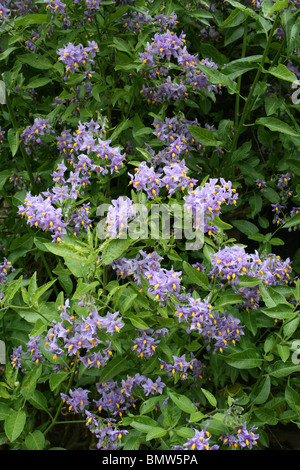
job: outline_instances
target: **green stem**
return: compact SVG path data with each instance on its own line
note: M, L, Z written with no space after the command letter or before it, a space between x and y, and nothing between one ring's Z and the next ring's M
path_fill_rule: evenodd
M240 95L241 87L242 76L241 74L238 78L237 85L237 91L235 105L235 121L234 128L236 129L238 128L239 114ZM245 22L244 28L244 32L242 48L242 53L241 58L244 58L246 54L247 39L248 27L248 17Z
M62 399L58 407L55 415L52 421L48 427L44 432L44 437L57 422L57 419L59 415L64 402L63 403ZM74 378L76 366L77 364L75 359L73 369L68 383L66 389L65 393L68 393Z
M280 13L278 11L274 22L268 37L267 43L256 74L247 99L239 122L238 127L235 131L234 137L231 148L227 156L227 160L229 161L234 151L236 150L239 137L244 126L246 120L250 112L254 102L253 96L263 70L264 65L269 51L273 36L280 18Z
M21 143L19 147L23 158L24 164L30 180L32 188L35 192L36 186L29 162L28 156L25 151L25 150ZM18 132L19 128L20 128L17 122L12 106L8 92L6 91L6 102L11 122L15 132Z
M53 276L47 261L45 257L44 253L41 252L40 255L47 272L48 276L49 276L50 280L54 280L54 276ZM53 287L56 295L58 296L59 294L59 292L55 284L53 284Z

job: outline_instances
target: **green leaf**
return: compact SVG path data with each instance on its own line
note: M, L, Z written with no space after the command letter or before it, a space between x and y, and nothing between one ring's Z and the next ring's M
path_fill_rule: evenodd
M290 355L290 353L291 351L289 346L280 344L277 344L277 351L279 355L283 362L286 362Z
M103 369L100 374L99 381L102 383L113 378L121 373L126 371L132 367L132 365L130 361L125 357L117 357L109 361L109 362Z
M261 407L253 411L255 415L258 418L262 425L263 424L275 425L278 423L278 419L276 416L276 411L266 407Z
M0 191L2 190L7 180L11 174L11 171L9 170L4 170L0 172Z
M20 435L22 432L24 428L26 421L26 415L25 411L21 410L16 411L12 410L6 418L4 424L4 428L6 435L11 442L15 441Z
M242 295L238 294L233 294L224 292L226 293L222 294L218 297L214 303L214 307L217 309L222 308L228 305L232 305L240 303L244 301L245 299Z
M271 67L268 69L268 73L274 76L279 79L291 82L291 83L296 82L297 78L295 74L288 69L284 64L279 64L279 65L275 67Z
M246 235L251 235L258 232L259 230L257 226L253 223L247 220L233 220L231 223L239 230Z
M292 217L284 224L282 228L288 228L296 226L300 224L300 212Z
M114 261L120 258L124 253L134 242L134 240L127 238L129 239L122 239L118 238L120 239L112 239L104 248L102 252L102 262L107 265L110 265Z
M140 407L140 413L141 415L146 414L150 412L156 407L158 400L157 396L153 396L143 402Z
M262 404L266 402L270 394L271 388L271 381L269 376L268 376L263 379L263 380L257 391L254 400L253 398L253 403L257 405L260 404Z
M175 404L183 411L189 414L193 413L196 411L196 407L190 399L184 395L169 391L168 395Z
M294 137L300 137L300 134L283 121L280 120L276 118L270 117L263 117L256 120L255 123L256 124L262 125L274 132L277 132Z
M237 92L237 83L231 78L223 73L222 73L214 68L200 64L199 67L205 74L210 82L214 84L221 84L227 87L227 90L229 94L233 94Z
M248 15L236 8L230 14L219 26L219 28L227 28L239 26L244 22Z
M51 373L49 379L49 383L50 389L53 393L62 383L66 382L67 379L69 375L69 372L61 371L56 372L58 373Z
M259 214L262 208L262 198L260 194L254 193L249 199L249 203L251 207L252 211L251 213L251 217L254 218L255 215Z
M38 14L26 14L26 19L24 15L16 17L13 21L13 23L15 27L27 26L35 24L41 25L42 24L46 24L47 22L47 16L46 14L42 14L36 13Z
M299 414L300 401L300 397L299 393L295 390L289 385L287 385L285 389L285 399L288 405L291 409L296 410Z
M197 126L187 126L192 136L200 143L204 146L222 146L224 142L218 141L215 137L214 132L204 128Z
M187 261L183 261L183 268L186 274L188 275L190 283L194 283L201 287L203 289L207 291L211 290L210 289L209 281L207 276L203 273L190 265Z
M150 440L165 436L167 434L167 430L163 428L157 426L150 428L146 436L146 441L150 441Z
M261 61L262 55L252 55L254 56L250 56L243 58L234 60L226 64L222 69L222 73L226 74L229 77L233 80L239 76L251 70L257 69L258 67L259 62Z
M209 391L203 388L201 388L201 390L210 404L214 407L218 406L217 405L217 401L214 395Z
M23 280L23 276L20 276L18 279L10 284L6 290L5 294L2 300L2 303L8 302L13 299L15 295L21 287L22 282Z
M46 77L42 77L33 80L26 85L23 86L23 89L35 89L41 87L42 87L48 84L52 81L50 78Z
M239 369L250 369L260 367L262 363L262 359L256 349L252 348L249 348L242 351L230 354L231 355L222 355L223 360L232 367Z
M272 307L266 309L262 308L262 312L266 315L271 318L278 319L287 319L291 318L295 316L293 306L287 303L282 303L284 304L277 304L276 306Z
M262 281L262 279L254 277L249 276L245 274L239 277L239 287L254 287L259 285Z
M149 329L149 325L136 315L135 315L131 313L125 318L128 318L134 327L138 329L145 329L145 330Z
M27 400L31 397L36 387L36 384L42 372L42 368L41 364L32 369L31 371L27 373L21 387L20 391L23 397Z
M113 47L120 51L126 52L127 54L132 55L131 48L129 44L124 40L118 37L113 37L113 44L110 45L110 47Z
M285 363L280 360L279 360L269 366L268 373L270 375L277 378L280 378L288 376L294 373L299 373L300 369L300 364L294 364L290 361Z
M28 400L33 407L37 409L42 410L46 412L49 412L48 408L48 404L47 399L43 393L36 389L31 395L29 399Z
M19 132L12 128L10 128L7 133L7 137L12 155L14 157L17 152L19 145Z
M35 292L34 296L32 298L32 304L35 304L40 297L56 282L56 279L55 279L48 282L42 286L38 288Z
M31 337L37 336L44 332L47 328L48 324L43 321L42 319L38 319L33 329L30 334Z
M234 163L238 162L239 161L248 157L252 147L252 141L251 141L243 143L236 151L234 151L231 157L231 161Z
M265 17L272 15L275 12L280 11L283 9L288 7L288 0L276 0L275 3L271 3L270 1L264 1L262 4L262 10Z
M17 47L12 47L5 49L0 55L0 61L4 60L7 57L15 50L19 48Z
M174 428L174 430L178 436L182 437L187 440L193 438L195 434L195 430L191 429L192 428L182 427L184 426L180 427L181 426Z
M42 70L47 70L51 68L52 67L52 63L44 56L36 54L24 54L26 55L22 55L18 56L18 59L21 63L26 64L34 68Z
M25 444L27 449L30 450L43 450L44 448L45 442L45 438L44 434L40 431L36 430L31 433L25 437Z
M189 422L192 423L202 421L204 416L205 416L202 412L198 411L195 412L190 415L190 417Z

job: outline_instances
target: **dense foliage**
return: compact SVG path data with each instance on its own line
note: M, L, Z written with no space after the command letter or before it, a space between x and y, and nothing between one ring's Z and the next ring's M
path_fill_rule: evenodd
M0 376L0 449L106 449L143 450L270 449L270 434L276 425L300 427L299 362L300 249L297 244L300 220L299 43L299 1L277 0L214 1L78 0L0 0L0 68L1 72L0 171L1 276L0 333L3 355Z

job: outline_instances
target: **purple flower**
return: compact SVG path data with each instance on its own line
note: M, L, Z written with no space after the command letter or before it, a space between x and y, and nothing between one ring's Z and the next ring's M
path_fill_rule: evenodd
M134 344L134 345L131 349L136 352L137 356L137 357L141 358L148 359L154 355L157 346L160 342L161 341L156 339L156 334L154 334L153 330L151 329L152 330L142 331L144 330L139 331L140 335L139 337L135 338L135 340L132 340Z
M248 447L246 448L252 449L253 445L257 445L257 441L259 438L259 434L254 433L258 428L253 426L248 432L247 427L246 421L242 426L237 426L232 433L227 433L220 436L220 438L225 445L229 445L234 448L239 446L243 448Z
M74 73L79 70L82 65L86 68L91 64L94 65L94 59L95 55L99 50L98 45L93 41L88 41L89 46L85 47L81 44L77 45L77 46L72 43L68 43L65 47L58 49L57 53L59 56L58 60L65 64L66 68L66 72L70 73Z
M185 354L180 357L175 356L173 355L174 364L169 364L164 361L160 359L159 359L161 364L160 369L165 371L168 372L168 376L172 377L175 373L180 373L180 377L185 381L188 377L188 372L192 372L195 359L190 360L192 361L187 361L185 355Z
M49 198L43 199L42 195L32 196L30 192L28 192L24 201L25 206L21 205L18 207L19 213L27 218L27 224L40 228L43 230L52 232L52 242L61 242L66 231L67 224L63 221L61 208L55 208L52 204Z
M108 210L105 229L107 233L106 237L119 237L125 234L130 221L136 216L138 212L130 198L121 196L117 199L113 200Z
M142 384L142 388L143 388L146 395L146 396L150 395L154 395L157 393L162 394L165 384L162 382L161 377L158 377L156 381L152 381L152 379L148 378L146 378L144 382Z
M13 367L14 368L16 369L21 367L21 360L25 353L23 351L22 346L18 346L13 349L13 352L10 359L11 359L11 363Z
M4 284L5 283L7 278L8 272L10 270L14 271L14 269L10 261L8 261L6 257L4 257L3 262L0 266L0 284Z
M41 362L42 358L42 354L39 348L40 346L40 336L36 336L31 338L30 339L26 345L28 349L27 350L30 354L33 362L37 363Z
M42 143L41 137L54 131L51 126L48 119L35 118L34 122L32 126L27 126L23 131L20 136L20 137L24 144L27 153L31 153L31 146L35 146Z
M89 404L88 395L91 392L88 390L86 390L81 387L78 388L73 390L69 389L69 395L67 395L63 393L60 394L62 399L66 402L67 405L69 405L69 411L74 411L72 412L78 413L83 412L85 407Z
M220 185L217 179L210 179L201 187L189 189L188 195L183 197L185 202L184 206L185 210L193 215L194 223L194 228L197 228L199 224L198 217L204 214L203 227L205 233L208 232L208 234L214 233L218 230L217 226L213 224L214 215L220 215L222 204L236 204L236 200L238 196L230 181L226 181L222 178L220 178Z
M204 430L200 430L200 432L198 429L192 428L193 429L195 433L193 438L189 439L184 443L182 447L181 446L177 446L172 449L174 450L178 449L187 450L215 450L220 449L218 445L209 446L209 441L211 437L210 433L207 430L208 425L207 423Z

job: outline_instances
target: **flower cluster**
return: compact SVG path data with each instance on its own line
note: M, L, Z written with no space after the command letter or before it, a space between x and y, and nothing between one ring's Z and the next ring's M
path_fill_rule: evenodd
M161 168L154 165L148 166L147 162L142 162L135 170L135 174L133 175L129 173L131 179L129 184L133 186L137 190L141 189L145 191L150 199L156 198L161 188L166 188L170 195L174 194L177 189L183 191L188 187L192 187L197 183L197 179L191 179L187 174L189 170L185 163L185 160L181 160L174 162L168 162ZM178 155L178 150L181 151L177 144L176 154L175 152L169 152L169 153L173 159Z
M108 428L103 425L103 420L86 409L92 402L101 415L108 414L110 423L115 423L117 417L122 417L125 411L131 408L135 408L137 399L134 395L136 389L142 390L145 396L151 395L162 394L165 385L159 377L154 381L146 376L138 373L133 376L128 376L122 380L119 385L117 381L111 380L96 384L96 389L99 397L93 398L92 401L88 399L89 390L79 387L74 390L70 389L68 394L61 393L61 398L68 407L68 411L81 414L85 413L86 419L86 423L91 432L95 433L99 440L97 447L105 449L111 449L115 448L116 440L116 435L114 427ZM125 431L117 435L120 440Z
M93 308L86 318L82 317L76 318L75 315L67 313L70 308L69 300L67 299L64 305L59 306L59 309L61 321L58 322L54 320L46 335L44 343L45 350L51 353L54 361L60 358L71 358L76 357L77 362L82 362L86 368L93 368L103 368L112 355L111 343L107 338L118 332L123 328L124 324L118 312L113 313L107 312L106 316L102 317L98 314L97 309ZM27 347L27 351L31 356L34 362L40 362L43 358L39 348L41 340L41 336L37 336L29 340ZM12 354L11 361L16 367L20 367L20 361L24 354L19 347ZM54 368L56 371L65 366L58 361ZM106 336L102 341L98 338L102 332Z
M131 31L135 34L142 32L146 26L158 26L162 31L168 29L166 28L175 29L178 23L177 19L177 15L173 12L168 16L162 14L151 17L150 13L146 13L136 12L133 11L128 14L124 14L124 26L126 29Z
M137 329L138 336L133 340L134 345L131 349L136 353L138 358L148 359L153 356L156 350L157 346L160 343L159 336L165 336L169 331L165 328L154 331L152 328L145 330L141 330Z
M107 213L105 224L106 237L122 237L128 228L130 223L138 213L137 209L130 198L121 196L117 199L112 200Z
M3 143L5 139L5 132L0 125L0 144L4 144Z
M123 166L125 158L119 147L111 147L111 141L103 138L106 132L104 128L105 122L101 125L93 120L83 123L79 122L79 124L73 135L69 129L64 130L57 139L57 148L65 159L73 165L74 170L70 175L69 183L76 184L89 183L89 177L95 172L98 176L116 172ZM78 159L76 162L76 155Z
M141 93L149 103L158 103L166 101L187 99L189 87L192 91L196 91L205 89L209 92L218 93L222 85L214 85L210 83L207 77L200 67L205 66L217 69L217 65L212 60L206 59L199 60L197 56L189 53L185 44L185 35L182 31L178 37L173 31L167 30L166 32L160 33L156 33L152 39L152 43L148 42L145 51L140 54L140 59L144 65L150 69L148 73L146 68L146 75L145 79L154 79L164 76L162 84L142 88ZM180 70L179 75L174 78L168 75L170 67L168 63L163 68L160 61L164 59L169 62L173 59Z
M192 360L188 361L185 356L187 355L183 354L181 357L173 356L174 364L169 364L164 361L165 360L160 359L160 366L161 370L166 371L170 377L174 376L174 375L179 373L181 379L186 380L188 376L188 374L192 369L193 371L194 362L197 360L193 358Z
M8 261L6 257L4 257L3 262L0 266L0 284L4 284L6 281L9 269L10 270L14 271L12 270L14 269L10 261Z
M273 286L287 284L291 281L290 276L292 272L291 259L281 260L280 256L271 253L261 258L257 251L251 254L246 253L245 248L235 245L221 249L216 253L212 254L212 267L209 274L212 278L217 278L222 286L226 283L231 284L234 290L238 293L242 294L245 298L244 307L249 308L256 309L259 304L260 295L259 284L252 287L238 287L244 275L260 280L267 286Z
M257 445L257 441L259 438L259 434L255 434L256 429L258 428L253 426L248 432L247 427L246 421L242 426L237 426L231 433L227 433L220 436L220 438L223 444L231 446L233 448L241 447L242 448L247 448L252 449L253 446Z
M88 368L94 367L99 369L105 365L112 355L111 344L109 340L102 341L98 338L101 332L105 333L108 337L119 331L123 328L124 324L118 312L110 313L108 311L105 317L101 317L98 313L96 308L93 308L86 318L82 317L77 320L75 316L68 314L67 310L70 308L69 301L65 301L67 302L59 308L62 321L58 322L54 321L51 328L48 330L45 341L45 349L52 353L54 361L59 357L72 357L74 356Z
M93 414L86 410L85 412L87 420L86 424L92 434L94 434L97 439L97 448L101 450L115 450L119 448L122 436L129 432L126 430L120 430L115 426L116 420L112 418L108 419L97 419Z
M21 346L15 347L11 355L10 360L13 368L17 369L21 368L22 359L26 355L30 357L32 362L39 364L43 359L42 353L40 349L40 344L41 340L40 336L36 336L32 337L29 336L29 340L26 344L27 349L25 352Z
M38 51L38 47L35 44L36 41L38 41L40 35L39 34L37 31L32 30L31 33L31 39L25 40L25 44L27 49L33 51Z
M57 53L59 56L58 60L62 62L65 66L66 72L72 74L80 70L81 67L83 66L85 70L89 70L89 66L94 64L94 59L96 54L99 50L97 43L94 41L88 41L88 45L89 46L85 47L81 44L77 45L77 46L72 43L68 43L65 47L58 49Z
M180 323L183 321L187 328L187 333L197 332L203 339L208 351L213 347L213 351L223 352L228 347L230 343L234 345L239 341L244 334L242 325L240 325L240 320L236 318L231 314L226 315L226 312L220 313L210 304L208 300L195 299L189 295L187 295L186 300L179 305L174 306L176 307L175 315Z
M122 278L133 276L136 284L142 287L141 278L141 274L148 284L148 294L153 295L154 300L159 302L162 306L166 304L171 294L176 297L181 304L175 305L175 315L178 319L179 323L183 322L187 329L188 334L195 332L202 336L208 350L213 346L215 351L221 352L227 348L230 343L234 344L239 341L244 332L239 319L225 313L221 314L215 310L208 300L194 299L189 293L185 293L182 289L180 277L182 273L180 271L168 270L161 267L160 262L162 258L158 257L156 253L148 255L142 251L133 259L120 258L111 265ZM142 255L146 255L144 261ZM154 256L154 263L151 261Z
M121 258L113 263L112 266L123 278L129 275L133 275L136 283L141 287L142 287L140 276L142 275L148 284L148 293L154 296L155 300L162 302L166 302L171 294L178 295L180 290L181 282L180 276L182 272L177 272L172 269L168 270L160 266L159 261L161 258L155 253L146 256L146 260L141 260L143 253L142 249L135 259L131 259Z
M224 178L220 178L220 185L217 179L210 179L202 186L191 189L189 189L188 195L183 197L185 202L184 206L185 210L193 215L194 223L194 228L199 227L199 215L203 213L204 232L210 235L217 232L218 228L217 226L213 224L215 215L219 216L221 212L221 204L236 204L238 196L236 189L232 187L231 181L225 181Z
M35 118L33 125L26 127L20 135L22 142L24 143L25 149L28 154L31 153L31 148L42 144L43 140L41 137L54 132L49 122L49 119Z
M63 219L62 208L55 208L50 199L48 198L44 199L42 195L32 196L30 192L28 192L24 201L24 205L20 205L18 208L18 213L27 218L27 223L28 225L40 228L45 231L48 231L52 233L51 237L53 242L61 242L66 231L67 223Z
M104 383L97 385L97 392L101 395L99 399L94 400L95 403L99 412L108 412L112 417L122 416L125 410L132 407L134 408L137 399L134 395L134 390L138 387L142 389L146 396L150 395L161 394L165 386L160 377L157 378L155 382L153 381L145 375L143 375L138 373L133 376L128 376L124 379L121 380L120 386L116 381L110 380Z
M192 427L193 431L195 432L194 437L189 439L181 446L177 446L173 447L173 450L218 450L220 446L216 445L210 446L209 442L211 438L211 434L207 431L208 423L203 430L199 430L195 428Z

